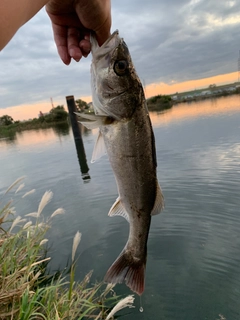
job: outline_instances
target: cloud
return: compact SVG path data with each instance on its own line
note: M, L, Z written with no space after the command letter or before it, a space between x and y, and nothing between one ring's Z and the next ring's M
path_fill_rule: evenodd
M113 22L112 31L118 29L128 45L136 68L145 85L161 82L169 84L173 82L179 82L204 78L237 71L237 63L239 48L240 12L240 1L190 0L151 0L147 1L139 0L124 0L120 1L112 0L112 17ZM70 66L65 66L58 57L56 48L53 39L50 21L43 9L34 18L21 28L0 55L0 109L15 105L37 102L47 100L52 97L56 100L63 100L66 95L74 95L78 97L90 95L90 58L82 59L80 63L72 62Z
M76 96L84 95L87 91L89 94L90 73L89 69L90 59L85 59L79 64L72 62L70 66L65 66L59 59L53 39L50 22L43 9L28 23L20 29L18 33L1 53L0 60L1 67L0 70L0 88L1 99L0 108L4 108L15 105L34 102L44 100L49 100L50 96L56 99L63 98L67 95L76 94Z
M131 21L128 16L118 18L125 22L127 43L131 46L133 44L132 56L138 71L147 84L154 82L165 82L169 83L173 80L178 82L193 79L197 79L235 71L237 67L237 58L239 46L238 42L240 18L239 13L239 4L233 1L216 3L215 1L166 1L158 3L155 1L148 1L139 5ZM134 21L134 27L130 27L132 20ZM136 8L137 3L134 0Z

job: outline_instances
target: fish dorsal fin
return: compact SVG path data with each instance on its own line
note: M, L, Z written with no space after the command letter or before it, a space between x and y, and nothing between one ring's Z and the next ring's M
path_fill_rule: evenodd
M120 197L118 197L115 202L112 206L108 214L108 216L120 216L124 217L129 223L129 216L122 204L120 200Z
M103 136L99 130L99 133L96 141L95 144L92 156L91 163L93 163L97 160L99 159L106 154L106 150L104 141Z
M156 196L154 206L151 213L152 216L155 215L159 214L164 207L164 198L160 187L157 181L156 186Z

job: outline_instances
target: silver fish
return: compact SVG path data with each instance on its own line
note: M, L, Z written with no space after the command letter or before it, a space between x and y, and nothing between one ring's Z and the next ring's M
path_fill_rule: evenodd
M139 295L143 294L146 263L148 235L151 221L151 216L159 213L163 207L163 196L157 180L156 171L157 165L154 136L142 85L134 68L127 45L119 36L116 30L100 48L92 36L92 59L91 74L93 103L95 115L78 114L88 120L80 122L90 129L99 127L99 134L93 152L92 163L107 152L116 179L119 195L108 214L110 217L118 215L123 216L129 223L130 227L129 238L122 252L106 273L105 282L120 283L125 280L127 286Z

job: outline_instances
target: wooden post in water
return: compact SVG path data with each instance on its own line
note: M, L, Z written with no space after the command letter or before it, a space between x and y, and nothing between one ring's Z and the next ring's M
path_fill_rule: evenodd
M90 175L88 174L89 168L87 164L87 161L83 142L81 132L81 124L78 122L77 115L74 113L77 112L74 96L67 96L66 99L67 104L73 133L75 144L79 162L83 180L88 180L90 179Z
M81 134L81 132L79 124L77 119L77 115L74 113L77 112L74 96L66 96L66 100L69 113L72 129L75 141L77 139L82 139Z

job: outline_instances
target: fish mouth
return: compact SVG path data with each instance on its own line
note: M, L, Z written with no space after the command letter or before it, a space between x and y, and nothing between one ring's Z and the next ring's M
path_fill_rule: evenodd
M91 33L90 36L91 49L92 55L94 59L98 59L102 57L103 56L105 56L114 50L119 44L122 40L119 36L119 33L117 29L116 31L112 33L112 35L101 45L103 46L99 46L96 40L94 33Z
M102 48L106 47L111 40L116 36L119 36L119 31L117 30L115 30L109 38L105 41L101 47Z

